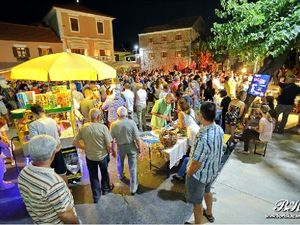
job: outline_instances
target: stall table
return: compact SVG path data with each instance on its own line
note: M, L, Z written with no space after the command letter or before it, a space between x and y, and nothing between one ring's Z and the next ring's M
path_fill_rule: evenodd
M175 145L169 148L164 149L161 151L167 155L167 157L169 164L169 169L171 169L178 164L178 163L183 157L186 153L188 149L188 138L184 137L180 137ZM152 132L147 132L141 137L149 152L149 164L150 170L152 170L152 166L155 166L152 163L152 149L151 145L155 143L159 143L160 142L158 137L151 131ZM224 142L223 140L224 145L227 145L230 138L230 134L224 134Z

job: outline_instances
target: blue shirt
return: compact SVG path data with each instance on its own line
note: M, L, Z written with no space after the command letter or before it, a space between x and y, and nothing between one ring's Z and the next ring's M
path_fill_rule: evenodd
M212 123L212 124L201 128L196 136L194 143L191 150L190 157L188 164L188 167L193 160L197 161L201 163L201 167L193 174L194 178L200 181L201 183L206 184L210 183L217 175L219 168L221 164L221 160L223 152L223 139L224 133L222 129L219 125Z

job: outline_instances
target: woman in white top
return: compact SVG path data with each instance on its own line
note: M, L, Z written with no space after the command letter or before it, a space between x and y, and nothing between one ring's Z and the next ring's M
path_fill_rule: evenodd
M186 129L187 133L188 140L189 146L192 146L193 140L194 142L195 137L198 132L200 128L196 121L195 116L194 110L191 108L190 107L185 98L180 98L178 102L178 123L177 127L180 129Z
M273 131L274 130L275 120L269 113L270 109L268 105L262 105L260 109L260 112L262 117L260 118L258 127L248 127L248 128L244 130L243 134L240 139L244 142L244 150L240 152L247 154L249 154L249 146L250 140L259 140L265 142L267 142L271 140Z

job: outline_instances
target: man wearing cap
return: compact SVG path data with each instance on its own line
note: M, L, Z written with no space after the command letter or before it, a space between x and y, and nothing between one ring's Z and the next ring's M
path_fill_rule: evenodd
M124 179L124 159L127 154L129 167L130 177L130 191L133 196L138 190L138 184L137 161L137 155L141 153L142 149L138 130L136 125L134 121L127 118L127 109L123 106L118 108L117 112L118 116L118 120L111 124L111 134L118 147L117 167L119 179Z
M278 103L275 109L276 115L277 116L276 121L275 132L282 134L283 134L288 118L289 114L293 111L294 104L296 96L300 94L300 87L295 84L296 79L295 76L291 75L287 77L285 83L280 82L279 85L281 89L281 92L277 100ZM281 113L283 114L282 117L281 122L278 121L278 118Z
M32 160L32 162L22 170L18 178L19 189L24 201L26 208L34 223L39 224L80 224L75 210L73 197L69 189L64 181L50 166L57 152L59 152L61 146L51 135L36 135L28 142L28 152Z
M167 125L167 122L171 121L171 115L172 103L173 103L175 99L173 95L174 94L168 93L165 98L157 100L154 105L151 112L152 116L151 121L151 126L153 130L162 128Z
M101 189L103 195L110 193L114 186L110 186L110 180L108 170L109 156L112 145L112 139L108 129L105 125L101 124L102 118L102 112L96 108L91 109L89 114L91 122L85 124L80 128L78 133L75 138L73 144L77 147L81 149L85 150L88 170L89 172L90 180L94 203L96 203L99 201L101 194ZM98 167L100 168L101 174L101 186L100 188L98 173ZM83 141L84 145L79 142Z

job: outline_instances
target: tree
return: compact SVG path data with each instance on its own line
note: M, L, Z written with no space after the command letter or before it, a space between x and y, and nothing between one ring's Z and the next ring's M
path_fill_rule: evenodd
M248 61L252 62L265 60L266 63L271 60L273 62L283 57L296 43L299 38L300 28L300 7L299 0L258 0L255 2L249 2L246 0L221 0L222 10L216 10L216 15L227 22L223 23L215 23L212 30L214 37L211 43L212 48L219 54L227 54L236 57L242 61Z
M299 0L259 0L252 2L245 0L221 0L221 10L216 9L216 15L225 21L224 23L214 23L212 30L214 36L211 42L211 46L217 54L227 54L245 62L264 62L258 72L272 74L283 65L291 48L296 46L297 42L299 43L300 25L300 5ZM252 99L247 97L249 103Z

